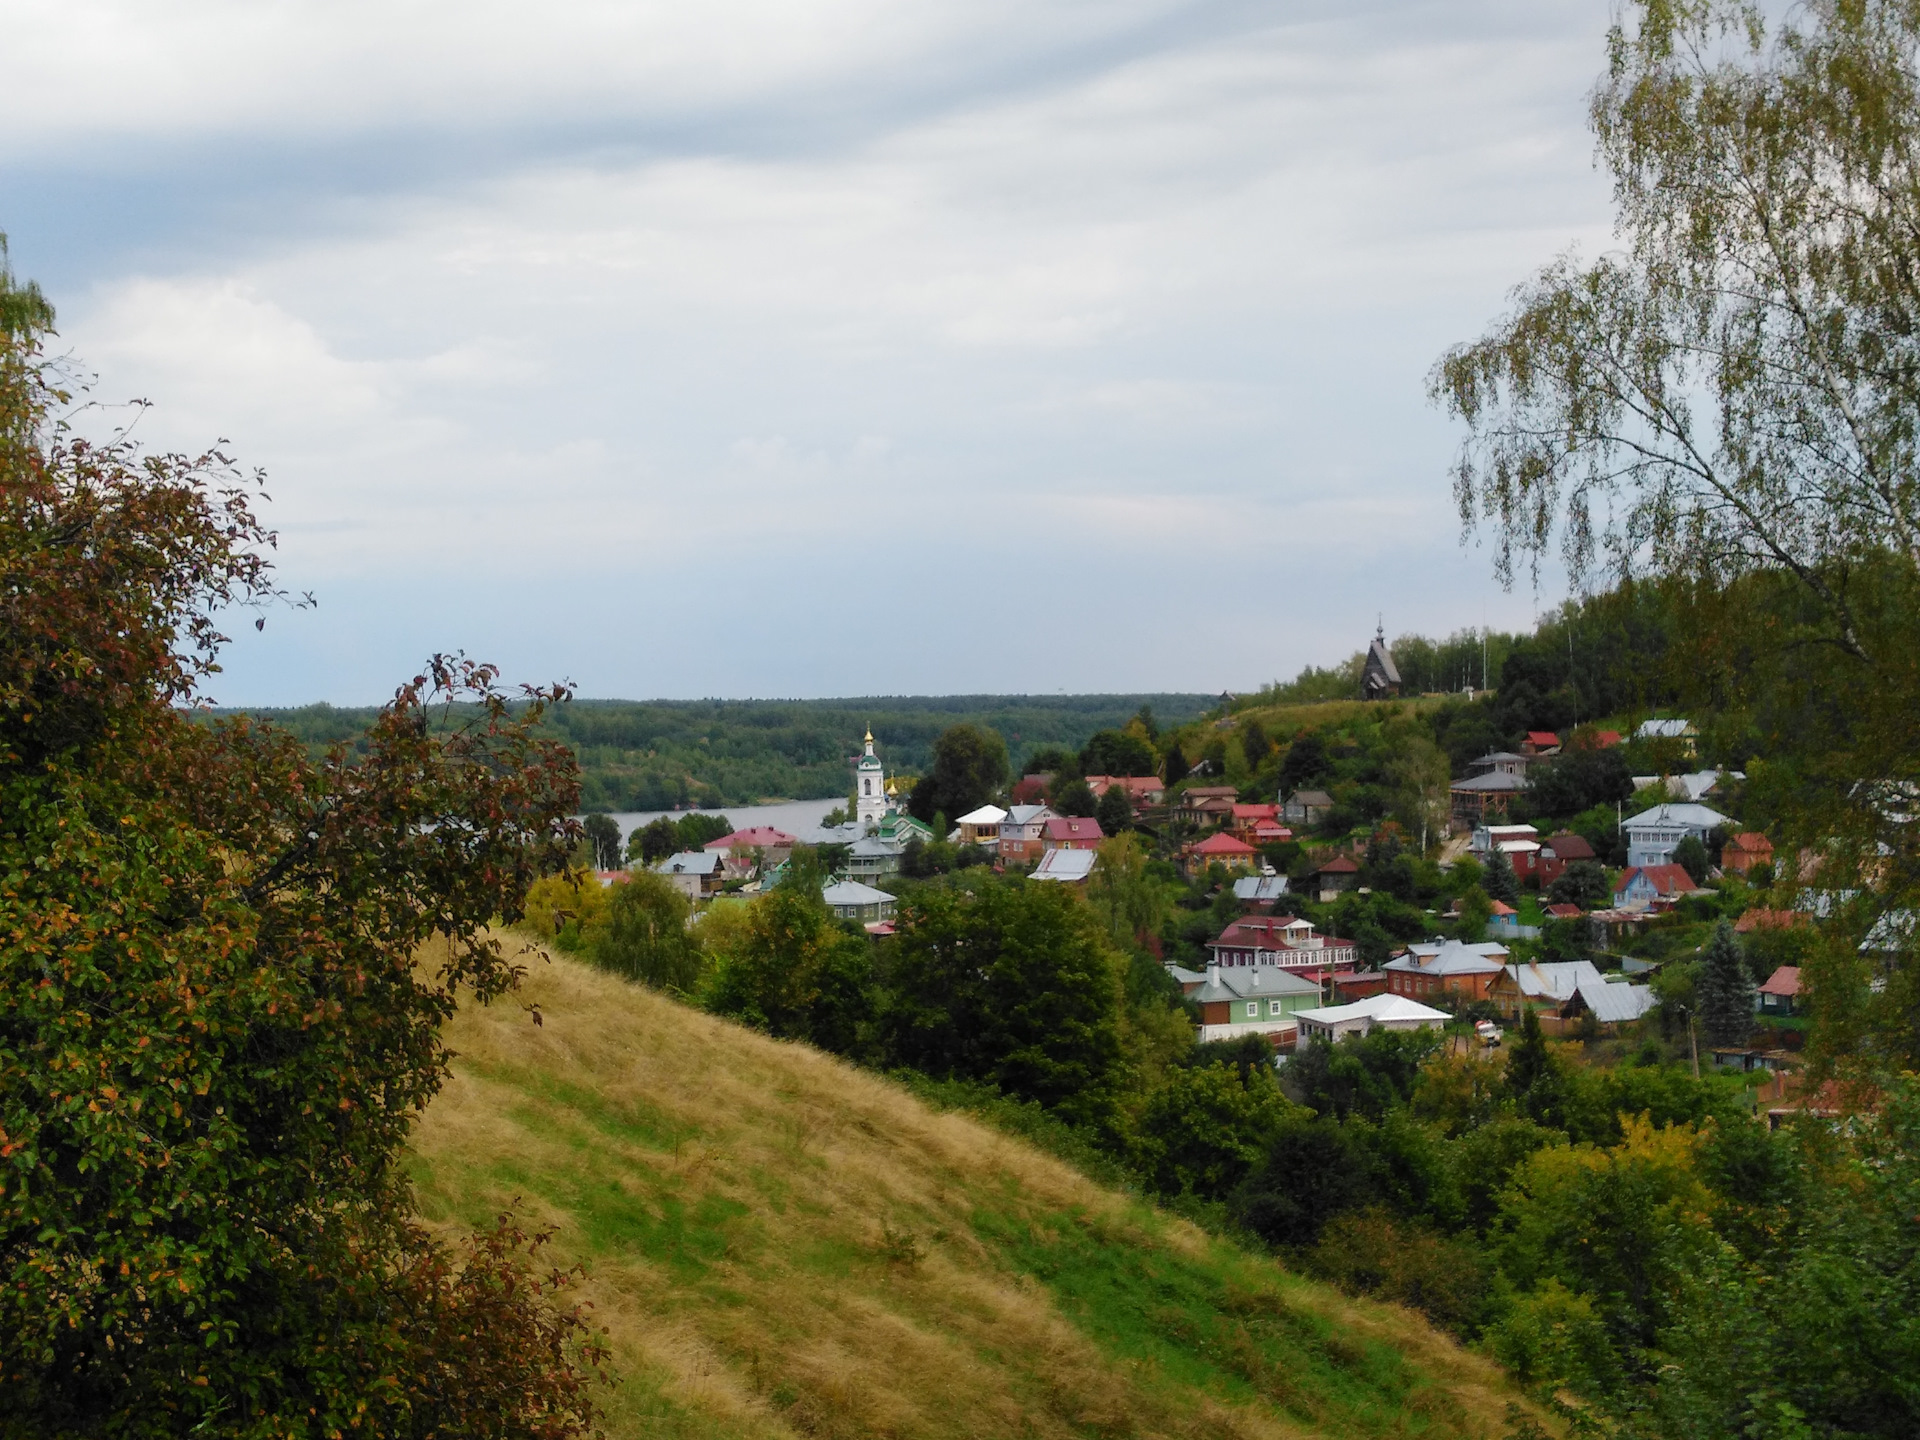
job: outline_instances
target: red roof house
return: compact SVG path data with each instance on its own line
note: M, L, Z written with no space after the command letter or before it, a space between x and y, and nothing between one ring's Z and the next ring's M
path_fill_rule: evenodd
M1555 753L1560 749L1560 740L1558 735L1552 732L1538 731L1529 731L1526 735L1521 747L1522 753L1530 755L1545 755Z
M1777 910L1757 907L1745 911L1734 924L1734 931L1740 935L1763 929L1786 929L1808 922L1808 917L1790 910Z
M1797 966L1779 966L1758 990L1759 1011L1764 1014L1789 1015L1794 1014L1800 992L1800 972Z
M755 826L730 833L707 843L703 848L709 852L730 853L737 848L757 850L774 849L790 849L797 844L797 837L770 826Z
M1054 816L1045 822L1042 837L1043 850L1096 850L1105 837L1097 821L1092 818Z
M1567 903L1557 903L1544 906L1547 915L1555 919L1566 919L1577 918L1584 913L1578 905Z
M1257 853L1252 846L1230 833L1221 831L1190 847L1187 852L1187 868L1192 875L1202 873L1210 864L1220 863L1230 868L1251 869Z
M1676 896L1691 893L1699 888L1685 869L1677 864L1630 867L1623 872L1614 894L1615 908L1646 908L1658 901L1670 901Z
M1742 832L1731 837L1724 846L1721 864L1723 870L1745 874L1756 866L1773 864L1774 848L1768 837L1758 832Z

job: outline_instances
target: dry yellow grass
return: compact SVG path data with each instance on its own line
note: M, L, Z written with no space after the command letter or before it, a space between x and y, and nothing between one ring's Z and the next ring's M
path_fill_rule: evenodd
M540 1027L517 1002L465 1009L452 1023L453 1079L419 1125L412 1160L424 1213L444 1227L479 1225L513 1201L523 1219L556 1225L558 1251L592 1266L587 1293L612 1345L621 1384L608 1401L613 1436L1126 1436L1501 1435L1511 1390L1496 1369L1400 1311L1352 1302L1088 1180L1070 1167L960 1115L934 1111L894 1084L802 1046L775 1042L564 959L533 958L520 1000L539 1004Z

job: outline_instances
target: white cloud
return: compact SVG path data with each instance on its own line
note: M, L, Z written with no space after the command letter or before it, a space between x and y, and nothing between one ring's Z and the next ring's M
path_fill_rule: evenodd
M265 181L233 180L221 202L249 219L212 255L147 240L59 301L67 340L100 371L102 396L150 395L153 437L188 446L222 435L272 472L286 582L321 590L324 608L281 659L250 641L231 678L270 699L304 698L319 652L340 698L371 693L386 650L342 643L330 626L376 623L421 654L486 617L477 648L545 663L583 608L666 633L708 632L703 582L722 579L786 626L841 634L856 615L872 643L790 655L724 632L701 652L583 641L572 671L590 693L1224 684L1330 657L1382 602L1442 631L1478 619L1485 563L1458 554L1444 475L1453 437L1424 403L1422 376L1439 348L1484 324L1509 284L1571 240L1605 244L1605 190L1589 169L1580 108L1607 15L1599 5L1329 8L1291 24L1213 4L962 6L816 2L804 6L564 7L533 24L519 7L174 6L171 20L97 4L30 10L20 28L40 75L70 78L83 132L161 138L195 156L243 143L289 147L270 194L300 199L277 224ZM1050 565L1114 578L1079 618L1071 653L1009 637L1009 614L956 603L953 575L1036 576ZM1299 555L1311 555L1314 620L1291 619L1256 658L1244 633L1194 634L1161 623L1227 559L1273 578L1259 593L1283 613ZM302 190L300 145L386 126L419 170L344 200L332 169ZM577 141L501 149L496 163L433 167L435 133L584 123ZM940 609L936 642L925 605L862 606L850 582L872 572L876 545L891 585ZM477 593L465 579L483 559L539 577ZM19 94L0 98L0 118L29 123ZM857 674L861 654L883 656L886 674ZM92 71L73 69L103 33Z

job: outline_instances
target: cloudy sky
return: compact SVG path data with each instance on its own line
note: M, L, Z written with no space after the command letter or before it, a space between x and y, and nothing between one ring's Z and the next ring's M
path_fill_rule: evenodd
M238 641L212 693L225 704L377 701L432 651L462 648L527 679L569 678L592 697L1247 688L1356 649L1382 613L1390 633L1523 623L1558 594L1502 593L1452 517L1445 472L1458 436L1423 394L1434 357L1496 316L1511 286L1560 250L1608 245L1608 198L1583 121L1601 63L1609 0L1020 0L746 0L502 3L485 0L2 0L9 56L0 211L16 270L39 280L59 308L60 342L97 377L97 400L150 399L138 432L154 445L196 449L218 437L269 474L282 582L319 600Z

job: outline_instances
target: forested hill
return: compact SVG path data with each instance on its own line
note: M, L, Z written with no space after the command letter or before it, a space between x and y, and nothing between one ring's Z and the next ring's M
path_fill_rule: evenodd
M1005 739L1016 767L1025 755L1042 746L1062 745L1077 750L1098 730L1121 727L1145 705L1162 725L1187 723L1219 700L1189 693L1038 696L994 695L860 697L812 700L576 701L555 710L549 722L580 758L586 809L647 810L694 804L737 805L772 798L810 799L845 795L851 787L850 757L858 753L862 736L870 725L889 768L919 774L930 764L932 741L942 730L963 720L992 727ZM323 703L304 707L249 710L318 747L357 738L375 713L372 708L337 708Z

